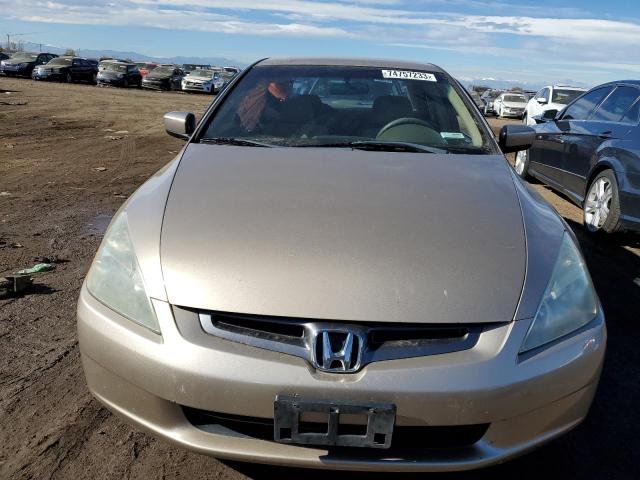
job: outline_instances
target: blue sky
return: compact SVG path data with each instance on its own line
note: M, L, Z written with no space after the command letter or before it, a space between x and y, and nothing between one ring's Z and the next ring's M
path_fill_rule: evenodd
M592 85L613 79L640 78L640 1L566 0L509 1L505 0L166 0L0 0L0 33L6 41L6 33L28 33L14 38L62 47L135 51L148 55L168 57L178 55L227 57L246 63L265 56L359 56L393 58L434 62L463 80L489 78L538 84L569 81Z

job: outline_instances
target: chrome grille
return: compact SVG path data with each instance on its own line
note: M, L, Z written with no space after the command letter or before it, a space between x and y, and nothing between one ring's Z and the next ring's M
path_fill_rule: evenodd
M373 362L386 360L417 357L449 353L470 349L475 346L482 332L498 325L498 323L486 324L411 324L367 322L321 321L312 319L264 316L214 311L204 311L174 306L179 329L183 332L195 332L191 322L198 322L201 331L211 336L246 345L296 356L304 359L317 366L317 352L318 332L331 331L352 332L356 337L364 339L358 369Z

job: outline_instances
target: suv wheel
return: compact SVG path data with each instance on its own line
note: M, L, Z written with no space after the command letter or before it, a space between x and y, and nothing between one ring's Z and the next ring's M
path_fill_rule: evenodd
M611 170L604 170L594 178L589 187L583 205L583 215L584 223L589 233L596 233L600 232L613 233L621 230L620 219L620 207L617 182L615 176Z
M72 77L70 73L68 72L67 71L65 78L66 83L72 83Z

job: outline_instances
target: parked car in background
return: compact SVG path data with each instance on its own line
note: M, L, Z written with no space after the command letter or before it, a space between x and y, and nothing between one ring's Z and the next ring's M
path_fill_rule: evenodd
M79 348L89 389L100 401L132 423L183 448L234 460L331 469L401 471L457 470L484 467L523 454L574 428L586 417L597 387L607 345L604 315L574 234L555 210L516 176L503 154L531 146L533 129L518 123L504 126L498 144L487 123L455 79L433 64L340 58L264 60L251 67L196 123L195 114L182 111L165 114L166 132L187 142L176 159L135 192L113 218L82 287L77 309Z
M484 110L485 103L482 99L480 95L474 90L468 90L469 94L472 99L478 108L483 112Z
M515 171L522 177L532 176L562 193L583 209L583 219L588 231L613 233L622 230L640 230L640 81L611 82L596 87L575 100L560 112L548 109L542 116L534 117L538 123L531 127L535 130L535 140L529 150L516 154Z
M534 95L528 102L525 111L523 122L528 125L532 125L536 123L533 117L544 114L545 111L550 110L559 111L587 90L583 88L561 85L551 85L543 88Z
M181 83L184 76L184 73L182 69L174 65L161 65L154 69L142 79L142 88L161 90L181 90Z
M225 83L222 77L218 71L202 69L197 69L185 76L182 80L181 86L183 91L187 91L207 93L217 93L223 87Z
M55 58L45 65L41 65L35 68L31 77L35 80L43 80L62 81L68 83L84 81L95 84L97 81L98 68L96 63L80 57L65 57Z
M137 87L141 87L142 81L142 77L136 64L119 62L106 61L100 63L97 79L98 85L111 85L125 88L133 86Z
M211 65L205 64L183 64L181 68L184 73L188 74L198 69L211 69Z
M143 78L151 71L159 66L157 63L149 62L135 62L138 67L140 74Z
M482 101L483 99L484 105L483 112L485 116L491 115L495 113L494 108L494 101L502 92L498 90L486 90L481 96Z
M493 102L493 109L496 115L500 117L521 118L523 117L527 103L527 98L522 93L512 92L503 92Z
M31 77L33 71L36 66L44 65L58 56L56 54L48 53L30 53L20 52L14 54L8 59L0 61L0 72L7 76L16 76Z

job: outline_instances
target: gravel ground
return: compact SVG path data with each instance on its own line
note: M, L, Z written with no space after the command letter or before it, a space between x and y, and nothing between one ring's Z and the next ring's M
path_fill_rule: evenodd
M87 85L46 84L0 77L0 274L46 260L56 264L55 271L37 276L35 289L23 297L0 300L0 479L72 478L77 479L148 478L325 478L327 473L229 463L183 451L126 425L93 400L87 390L80 365L75 325L75 307L78 291L107 223L120 204L149 176L177 154L183 143L164 134L161 117L168 110L188 110L201 114L212 99L206 96L99 88ZM500 466L471 473L444 476L450 478L527 478L562 475L583 479L640 478L640 440L638 435L640 391L640 236L626 235L596 242L585 236L579 208L541 185L534 185L567 220L579 238L607 316L609 343L601 384L588 419L570 434L527 456ZM334 478L371 478L379 475L331 474ZM498 128L502 122L491 118L492 127Z

